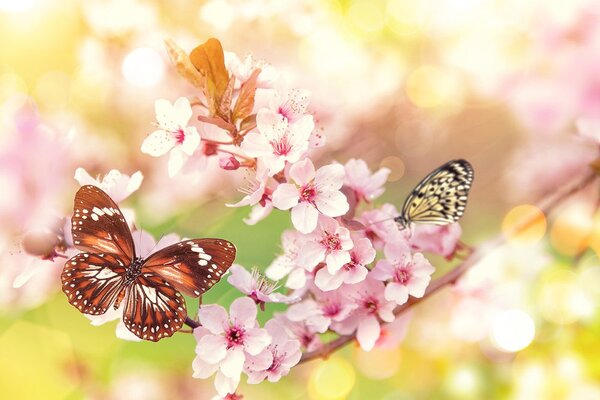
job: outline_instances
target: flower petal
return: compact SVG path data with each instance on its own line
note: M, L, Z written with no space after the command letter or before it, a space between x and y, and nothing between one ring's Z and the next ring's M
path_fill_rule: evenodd
M299 231L306 234L313 232L316 228L319 214L317 209L311 204L307 202L302 202L292 207L292 222L295 228Z
M281 210L287 210L297 205L299 198L299 191L297 187L292 184L284 183L277 186L272 196L272 202L275 207Z
M230 309L230 319L235 326L246 328L244 329L249 329L254 327L256 323L256 318L257 312L256 305L253 300L247 297L242 297L237 299L231 304Z
M330 192L320 193L315 200L316 205L319 211L326 215L331 217L335 217L343 215L347 213L349 209L349 204L346 197L342 192L338 191L332 191Z
M290 177L299 185L304 185L312 181L315 177L315 171L314 166L310 159L307 158L292 165L289 171Z
M244 352L242 348L237 347L228 350L226 355L224 359L220 362L220 371L226 376L230 378L239 378L240 375L243 369L245 358Z
M204 328L208 329L211 333L215 334L219 334L223 333L228 326L228 320L227 311L222 307L218 305L212 304L211 305L201 306L198 312L198 317L201 324Z
M249 294L251 290L252 276L242 265L235 264L229 268L230 274L227 279L228 283L235 287L240 291L245 294Z
M369 315L363 319L358 326L357 333L357 339L362 349L366 351L370 351L374 346L376 342L380 335L380 326L378 320L373 316Z
M181 144L181 148L183 152L189 156L191 156L200 144L201 139L199 133L195 127L187 127L184 131L184 139Z
M247 330L245 334L244 343L244 348L248 354L256 355L263 351L271 342L271 337L268 332L264 329L260 328L253 328Z
M181 169L187 157L180 147L175 147L171 150L168 165L168 171L169 177L174 177Z
M226 341L224 337L220 335L209 335L202 336L198 342L196 349L197 356L206 362L217 363L224 359L227 353L227 345Z
M176 145L177 142L175 137L170 133L164 130L157 130L152 133L144 139L141 147L141 151L152 156L157 157L161 156L165 154Z
M327 187L332 190L336 189L340 189L344 183L345 171L344 167L340 164L331 164L322 167L317 170L315 177L315 182L320 186Z
M401 305L407 302L409 294L407 287L401 284L395 282L391 282L387 284L385 289L384 294L386 300L395 302L396 304Z
M197 357L192 362L193 373L193 377L200 379L205 379L211 376L217 371L219 367L219 363L212 364L204 361Z

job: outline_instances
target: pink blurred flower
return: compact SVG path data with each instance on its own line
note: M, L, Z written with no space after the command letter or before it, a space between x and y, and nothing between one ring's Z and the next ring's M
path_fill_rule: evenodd
M334 274L346 264L352 260L349 252L353 247L353 243L348 229L339 225L335 219L321 215L318 220L318 224L314 232L304 237L298 255L296 262L300 265L304 266L308 271L312 271L319 263L325 261L329 273Z
M279 185L273 194L273 206L283 210L292 209L292 220L294 227L303 233L311 233L316 227L319 213L332 217L344 215L349 209L348 201L340 190L344 177L344 167L338 164L331 164L320 168L315 172L313 164L308 158L293 165L289 170L289 174L296 184L284 183Z
M271 337L271 342L264 351L271 353L272 363L268 368L262 370L252 369L248 368L246 372L248 376L248 383L253 384L259 383L266 379L271 382L276 382L280 380L282 376L288 375L290 369L298 363L301 357L300 344L298 340L290 338L284 327L280 321L276 319L272 319L265 324L265 328ZM253 356L247 356L246 365L254 367Z
M198 343L196 349L196 357L193 362L194 377L205 379L216 373L214 385L220 396L235 392L247 358L252 355L252 364L247 367L254 370L264 370L272 364L272 353L262 351L271 343L271 337L265 329L259 328L256 319L257 312L255 303L250 299L246 297L237 299L231 304L229 317L225 308L218 305L212 305L202 306L198 312L198 316L201 326L193 330Z
M290 321L298 322L302 321L311 329L320 333L327 331L332 323L345 320L348 316L357 306L347 299L344 293L337 291L321 293L317 292L316 299L307 299L297 304L291 305L285 314Z
M380 336L381 331L380 320L386 322L392 322L395 318L393 312L396 304L385 299L383 294L384 290L384 286L381 282L368 278L359 284L343 286L343 290L347 293L347 297L352 299L356 308L348 318L343 321L332 324L331 328L337 332L346 335L351 334L356 331L356 336L359 344L363 350L370 351L375 345Z
M110 170L100 181L100 177L95 179L83 168L77 168L74 178L78 181L80 185L93 185L99 187L104 191L117 203L121 202L134 192L140 188L143 179L143 174L139 171L135 172L131 177L122 173L115 169Z
M410 249L403 243L395 244L389 243L384 249L385 259L380 260L370 274L370 277L382 281L389 281L385 288L385 298L390 301L394 301L399 305L404 304L408 299L409 295L416 297L422 297L431 279L431 274L436 270L420 252L411 256Z
M287 276L288 278L284 286L293 289L299 289L306 286L306 269L297 262L298 254L303 237L302 234L294 230L285 230L282 235L282 247L283 253L277 257L273 261L266 271L266 275L271 279L276 280L280 280Z
M322 268L318 270L315 276L315 285L321 290L326 291L338 289L343 283L350 284L358 283L364 280L368 273L367 265L375 260L376 252L368 238L360 238L354 242L354 247L349 251L350 257L350 261L332 274L328 268Z
M261 69L257 81L257 88L268 88L272 87L274 82L277 78L278 74L277 70L273 66L261 61L255 61L251 55L247 55L242 61L235 53L226 51L224 53L224 59L227 70L231 72L236 79L235 88L238 89L251 75L255 69L259 68Z
M580 118L576 121L577 133L581 137L591 141L591 142L596 144L600 144L600 118Z
M455 223L448 225L440 226L424 224L416 224L410 238L410 244L412 249L421 252L430 252L450 259L454 254L459 243L462 232L460 224Z
M299 297L293 296L286 296L280 293L273 292L278 288L277 282L269 282L265 277L261 276L258 270L255 267L250 274L242 265L234 264L229 270L231 274L227 279L228 283L235 287L241 292L245 294L264 310L265 303L283 303L288 304L297 301Z
M192 155L200 143L201 139L196 127L187 125L193 113L189 100L185 97L181 97L172 105L168 100L160 99L155 102L155 110L159 129L149 135L142 144L141 151L155 157L158 157L170 152L168 167L169 176L173 178L181 169L188 157Z
M268 169L271 176L284 169L286 162L291 163L295 163L304 155L308 148L310 136L314 128L314 124L311 116L300 120L294 124L289 124L287 120L280 115L260 110L256 117L257 126L258 130L252 131L246 135L241 145L241 147L247 155L258 158L263 162Z
M369 202L380 196L385 190L383 186L387 180L387 178L391 171L387 168L382 168L372 174L364 160L360 159L350 159L345 165L345 180L344 184L354 191L357 201L363 200Z

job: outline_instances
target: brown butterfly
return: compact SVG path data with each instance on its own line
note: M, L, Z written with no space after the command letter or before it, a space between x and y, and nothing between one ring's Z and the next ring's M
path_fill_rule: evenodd
M111 306L116 310L124 300L123 321L128 329L142 339L154 341L171 336L182 327L187 315L185 302L181 292L189 296L198 297L217 283L234 261L236 250L234 244L222 239L193 239L180 242L162 249L145 258L136 255L132 234L119 208L111 198L98 187L88 185L80 188L75 197L72 221L72 234L75 247L83 252L66 261L62 274L62 289L71 304L85 314L97 315L104 314Z

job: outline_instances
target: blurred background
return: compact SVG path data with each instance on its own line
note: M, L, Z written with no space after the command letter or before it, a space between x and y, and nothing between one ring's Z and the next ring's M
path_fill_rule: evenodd
M311 108L329 143L318 153L322 163L361 157L374 169L384 166L393 170L383 199L398 205L422 176L451 158L462 157L472 162L477 173L467 213L461 221L465 242L474 246L514 225L524 215L538 215L535 224L501 248L493 251L452 289L446 289L415 309L402 344L366 353L351 345L327 360L305 363L277 384L240 385L245 398L336 399L600 399L600 289L598 187L591 186L548 216L532 205L585 173L588 163L597 158L600 123L600 2L589 0L343 0L211 0L207 1L97 0L0 0L0 315L0 396L7 399L204 399L213 396L212 382L191 379L195 342L191 335L179 334L155 344L125 342L114 337L114 323L95 327L66 302L59 285L60 262L33 260L13 248L21 233L53 215L69 215L77 182L72 178L78 166L95 176L116 168L127 174L143 171L143 186L125 204L136 211L136 223L156 236L171 232L194 237L219 236L237 243L239 264L265 269L280 250L280 234L290 223L287 213L276 212L253 228L241 222L250 210L225 208L224 203L236 201L239 176L212 166L195 178L167 178L166 158L153 159L139 151L143 138L154 129L154 100L191 95L194 90L171 69L162 40L170 38L187 50L216 36L227 50L265 60L285 74L294 86L312 91ZM205 301L227 305L239 294L223 282L207 294ZM43 270L17 289L12 282L28 267ZM438 276L454 263L435 258ZM276 308L268 308L263 320Z

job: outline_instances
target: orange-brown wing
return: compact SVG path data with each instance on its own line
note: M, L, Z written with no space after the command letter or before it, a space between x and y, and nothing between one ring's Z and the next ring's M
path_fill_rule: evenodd
M70 304L86 314L97 315L104 314L114 302L118 294L124 286L124 280L126 264L114 254L104 254L80 253L66 261L61 277L63 291L66 295Z
M183 296L172 286L159 276L148 272L141 274L127 290L125 307L123 318L125 326L134 334L142 339L156 342L162 338L171 336L182 327L187 315L185 302Z
M158 275L185 294L197 298L219 281L222 276L232 264L236 255L236 250L234 245L228 241L221 239L193 239L180 242L160 250L150 256L141 267L143 272L147 271Z
M80 188L75 196L74 209L72 220L72 234L75 247L82 251L93 253L110 253L118 255L129 263L133 259L135 254L134 245L131 233L126 221L119 208L107 194L98 187L91 185L87 185Z

